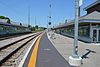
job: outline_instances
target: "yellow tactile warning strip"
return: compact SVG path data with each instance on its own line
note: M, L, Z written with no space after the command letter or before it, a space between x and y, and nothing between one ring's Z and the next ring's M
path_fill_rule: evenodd
M42 34L41 34L36 42L35 46L32 52L32 54L29 61L28 66L29 67L35 67L36 63L37 56L38 48L40 41L40 40L42 36Z

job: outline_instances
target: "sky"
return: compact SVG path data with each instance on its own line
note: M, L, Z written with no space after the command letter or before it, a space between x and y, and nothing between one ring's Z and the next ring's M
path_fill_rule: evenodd
M75 18L75 0L0 0L0 15L3 16L9 17L12 21L16 22L20 22L26 24L28 24L28 9L30 6L30 24L33 26L37 25L45 27L47 26L48 18L48 17L51 11L51 13L52 19L51 17L52 26L55 25L59 24L60 23L64 23L65 19L70 20ZM87 12L83 10L84 8L95 1L97 0L83 0L83 5L81 7L81 15L85 15L86 13ZM50 3L51 5L51 10L49 7Z

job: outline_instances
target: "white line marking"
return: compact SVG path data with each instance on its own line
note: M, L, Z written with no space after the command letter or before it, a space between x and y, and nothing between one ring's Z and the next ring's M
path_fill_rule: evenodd
M43 50L45 51L50 51L52 49L47 48L45 49Z

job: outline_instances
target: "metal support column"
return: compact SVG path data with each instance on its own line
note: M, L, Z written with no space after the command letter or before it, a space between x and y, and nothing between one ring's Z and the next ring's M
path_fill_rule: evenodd
M78 21L79 17L79 0L76 0L76 6L75 7L76 11L75 14L76 12L75 17L75 22L74 26L75 24L74 33L74 41L73 48L73 52L72 56L75 58L78 58L78 53L77 55L78 49L78 27L79 19Z
M69 64L73 66L80 66L81 64L81 62L82 58L78 56L78 30L79 16L79 0L75 0L75 4L76 2L75 7L75 20L74 27L75 25L74 32L74 41L72 53L72 56L69 57Z

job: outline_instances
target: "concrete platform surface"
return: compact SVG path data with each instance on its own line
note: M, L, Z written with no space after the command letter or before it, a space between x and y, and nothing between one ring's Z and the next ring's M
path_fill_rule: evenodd
M79 57L80 55L83 59L82 62L83 64L79 67L100 67L100 61L99 63L100 59L100 44L99 43L97 44L90 43L86 43L79 41L78 40L79 46L78 48L79 52L78 50ZM62 35L54 33L53 38L49 38L52 42L55 47L64 58L68 61L69 56L71 56L72 52L72 48L74 47L72 47L74 40L72 38L66 37Z
M21 67L74 67L70 65L69 64L62 56L52 44L48 38L45 32L41 37L42 38L38 39L32 47L25 61L23 66ZM37 48L38 51L36 51ZM35 60L36 58L36 62Z

